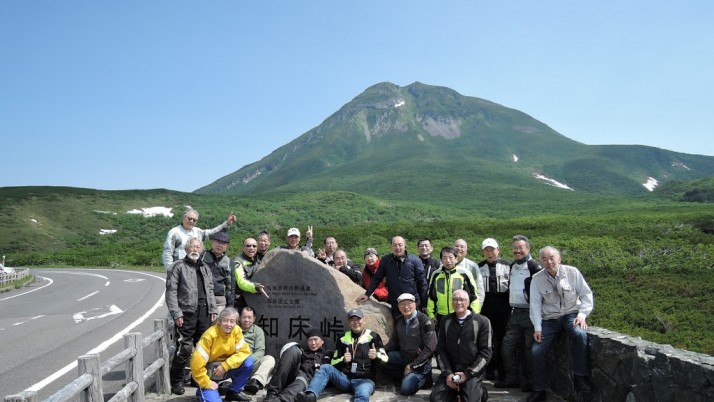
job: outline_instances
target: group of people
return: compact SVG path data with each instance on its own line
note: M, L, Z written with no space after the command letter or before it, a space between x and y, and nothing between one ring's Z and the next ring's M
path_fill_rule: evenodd
M594 308L592 292L578 269L561 263L560 251L550 245L539 250L539 260L531 258L529 238L519 235L512 237L513 262L502 259L498 242L490 237L481 242L482 261L477 263L467 257L468 245L462 238L441 249L438 260L434 255L431 239L423 238L416 243L418 254L410 254L403 236L391 238L391 252L382 256L372 247L365 249L363 269L347 257L333 236L325 237L323 248L313 252L313 230L308 226L305 245L300 244L301 234L298 228L289 228L283 248L300 251L341 272L366 290L355 301L363 304L371 296L390 305L394 323L394 335L385 345L378 333L366 328L363 310L354 308L347 313L348 329L332 351L325 350L325 340L319 330L311 329L304 344L290 343L283 347L277 360L265 352L265 336L261 328L254 325L255 311L245 303L245 293L265 293L265 286L252 280L272 242L266 230L244 240L241 254L232 261L226 254L230 240L227 230L236 219L232 212L222 225L206 230L197 228L198 212L190 208L184 215L182 224L169 231L164 248L163 259L167 272L166 302L180 338L171 368L172 393L184 394L184 368L189 361L199 400L219 401L223 393L226 400L248 401L261 389L266 389L266 401L316 401L328 383L353 394L355 401L367 401L374 391L377 367L397 382L401 395L414 395L419 389L432 387L431 401L480 401L489 399L482 380L494 380L496 388L519 388L529 393L528 401L544 401L547 395L546 353L561 332L570 334L575 390L590 392L586 318ZM436 358L440 376L432 382L432 357ZM210 239L212 248L203 252L203 241ZM230 385L221 390L220 382Z

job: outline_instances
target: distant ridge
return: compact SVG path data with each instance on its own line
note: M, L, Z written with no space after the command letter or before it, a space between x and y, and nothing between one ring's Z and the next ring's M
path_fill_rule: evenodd
M531 189L539 194L560 194L564 191L608 195L643 195L669 180L692 180L714 175L714 157L686 154L640 145L587 145L571 140L525 113L480 98L464 96L449 88L428 85L417 82L403 87L384 82L370 87L314 128L274 151L269 155L199 189L197 193L248 194L342 190L366 194L379 193L382 197L410 199L428 194L432 197L452 199L454 194L468 197L484 191L495 192Z

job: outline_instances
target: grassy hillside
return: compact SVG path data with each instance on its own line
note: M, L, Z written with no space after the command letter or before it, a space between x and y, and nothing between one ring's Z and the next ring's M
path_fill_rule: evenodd
M437 249L463 237L469 242L471 259L480 260L478 245L484 237L495 237L502 245L502 256L511 258L509 239L517 233L531 237L534 255L541 246L552 245L562 250L564 263L580 267L596 294L596 308L590 320L591 324L714 355L714 321L710 318L714 309L714 237L714 212L708 204L665 202L654 198L584 197L565 190L549 197L534 197L531 190L520 193L514 186L512 199L488 199L487 193L472 198L465 193L454 193L455 203L429 203L429 193L414 201L388 200L346 192L323 192L292 194L274 194L258 197L189 194L162 190L138 191L100 191L80 189L19 187L0 189L0 251L7 256L9 266L40 265L102 266L160 266L160 255L164 237L169 228L178 224L185 205L191 205L201 211L199 227L211 227L222 222L231 210L238 214L238 222L229 230L235 241L228 252L233 256L240 251L240 240L267 228L274 236L273 245L281 245L287 227L314 225L317 247L326 235L334 235L345 250L360 263L364 247L376 247L382 254L388 252L391 235L399 234L408 238L408 251L416 251L416 240L425 236L432 239ZM125 211L154 206L171 207L178 215L172 218L131 215ZM99 229L117 229L113 235L99 235Z

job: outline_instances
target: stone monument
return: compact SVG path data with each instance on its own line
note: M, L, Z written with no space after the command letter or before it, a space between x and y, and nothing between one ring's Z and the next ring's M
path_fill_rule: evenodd
M353 308L360 308L365 312L366 328L378 332L385 344L392 335L393 323L389 306L372 298L363 304L359 304L354 301L358 296L364 293L364 289L350 280L346 275L314 258L308 256L299 251L280 249L274 249L267 253L252 280L265 285L269 299L259 293L246 295L246 303L256 311L255 324L262 328L266 335L266 352L277 358L283 345L289 342L303 343L309 330L313 328L319 329L326 341L326 347L333 351L335 342L348 329L346 313Z

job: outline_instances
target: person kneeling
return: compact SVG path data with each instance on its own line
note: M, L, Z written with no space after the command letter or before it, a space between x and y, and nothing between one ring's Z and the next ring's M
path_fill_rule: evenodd
M191 359L191 367L192 375L198 386L196 394L200 402L221 402L221 397L218 390L218 384L214 379L227 377L232 381L225 396L225 401L249 401L253 398L241 392L252 371L254 363L249 346L243 338L242 332L237 325L239 314L234 308L228 307L220 313L217 323L208 328L203 334L196 346ZM208 365L215 366L209 376Z

